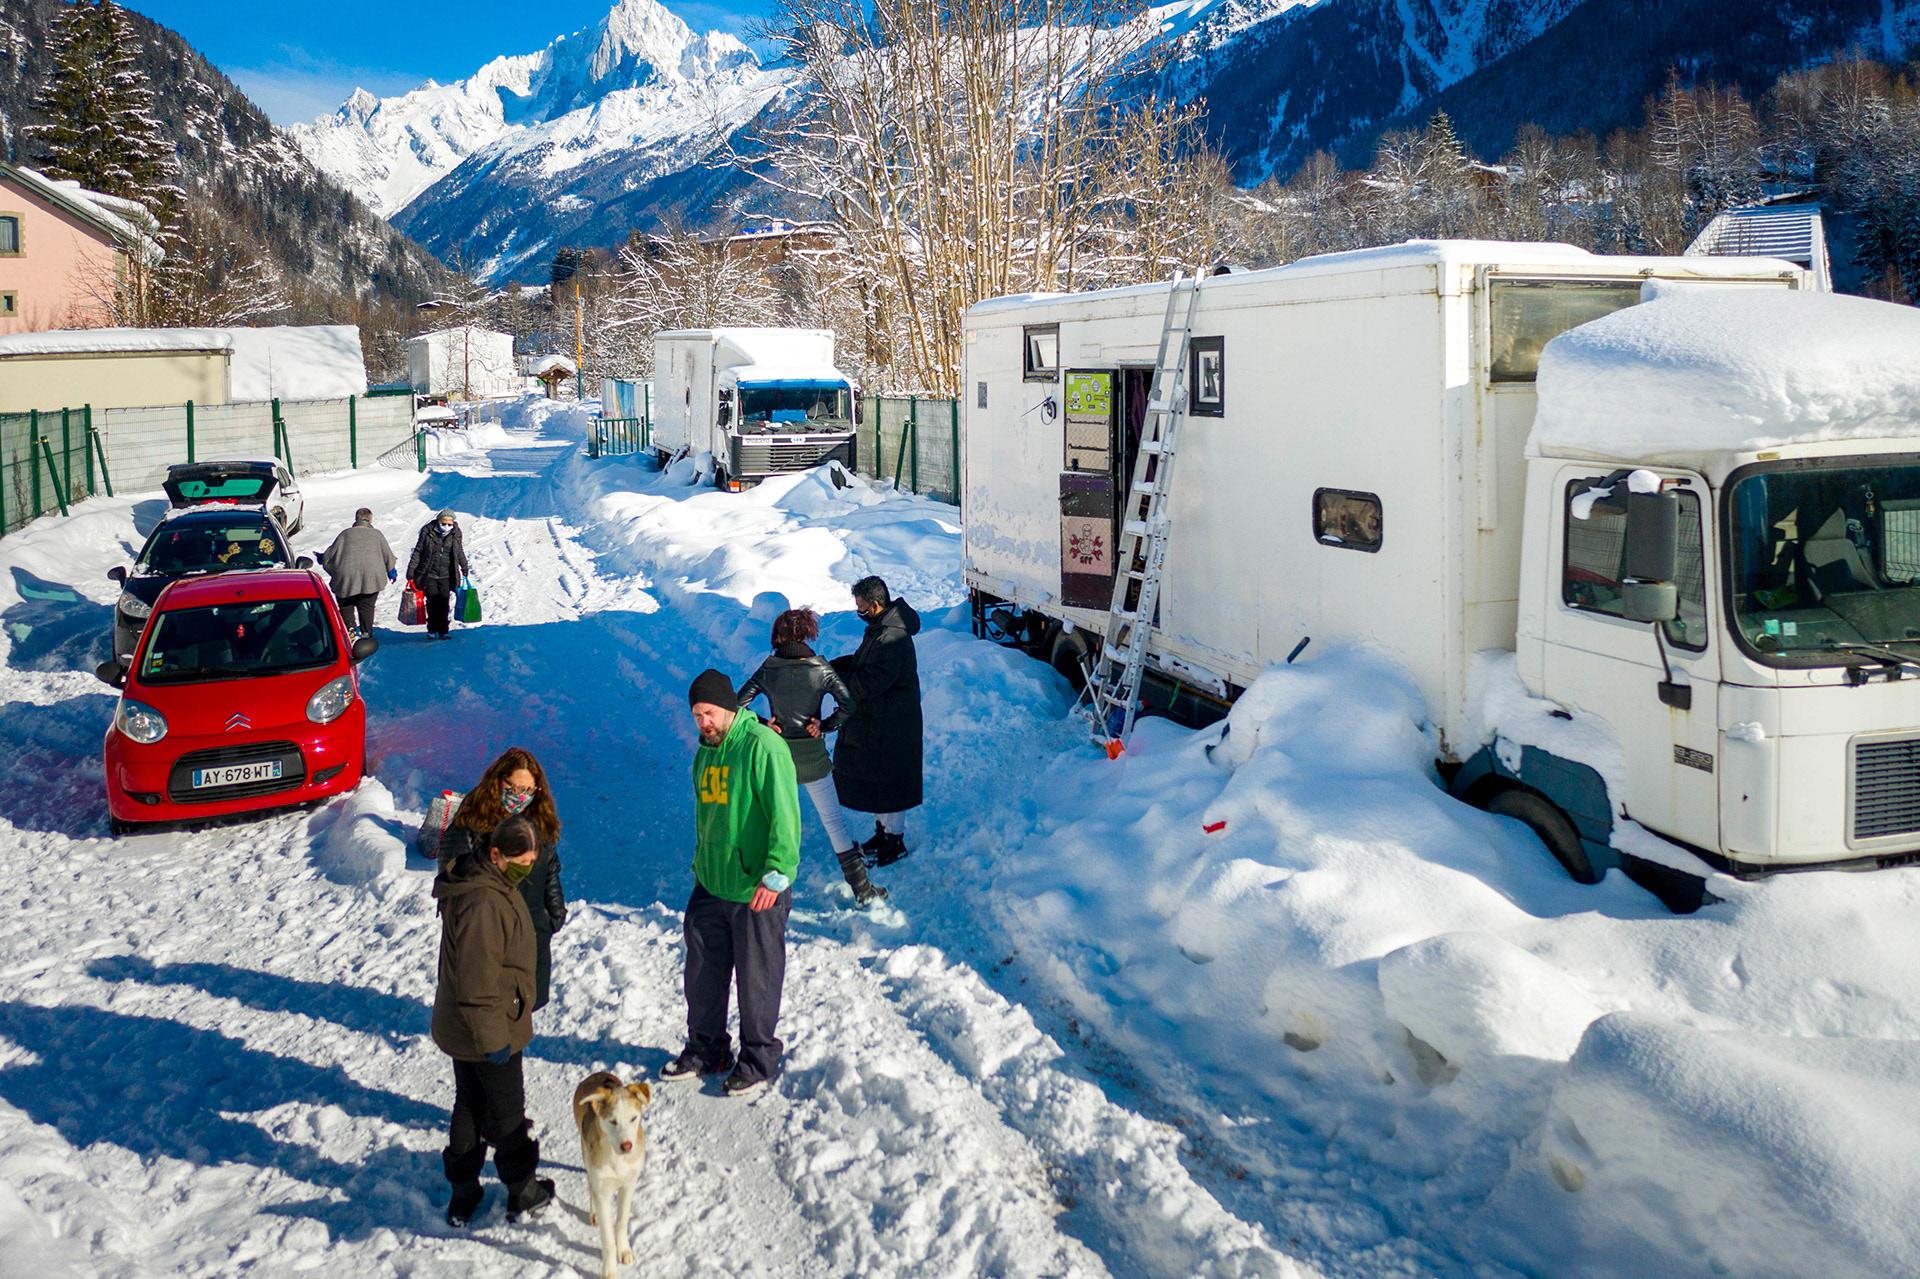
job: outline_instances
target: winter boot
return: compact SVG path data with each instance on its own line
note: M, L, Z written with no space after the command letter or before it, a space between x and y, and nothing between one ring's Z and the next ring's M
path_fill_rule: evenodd
M518 1222L539 1213L555 1198L555 1181L545 1178L536 1178L524 1184L509 1196L507 1219L510 1223Z
M910 852L905 843L903 835L893 832L882 831L879 842L870 855L872 865L876 867L887 867L907 857Z
M882 825L876 820L873 835L859 846L859 850L868 863L872 864L879 850L885 843L887 833Z
M480 1208L484 1195L481 1185L477 1181L456 1185L452 1190L446 1214L447 1224L461 1229L469 1226Z
M730 1055L717 1059L704 1058L690 1046L660 1070L659 1077L663 1082L682 1082L731 1071L735 1063Z
M848 885L852 889L856 907L863 907L886 899L888 895L885 889L872 883L868 876L866 863L859 849L850 849L835 853Z

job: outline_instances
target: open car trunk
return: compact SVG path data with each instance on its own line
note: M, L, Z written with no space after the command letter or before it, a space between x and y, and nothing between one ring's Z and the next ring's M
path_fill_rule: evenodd
M171 505L181 507L210 503L265 504L269 502L277 484L275 468L268 463L243 461L222 462L217 461L170 467L163 486Z

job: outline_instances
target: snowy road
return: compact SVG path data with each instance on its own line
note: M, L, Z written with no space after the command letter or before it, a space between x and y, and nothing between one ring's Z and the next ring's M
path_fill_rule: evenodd
M549 433L504 432L417 475L380 469L310 482L303 550L316 551L364 502L403 557L418 525L441 505L461 510L489 620L443 645L392 630L366 671L375 780L334 806L209 829L106 839L97 748L113 699L90 675L115 589L103 577L159 514L155 501L103 500L0 544L5 647L0 833L8 877L0 976L0 1274L573 1274L596 1262L566 1104L588 1071L653 1072L682 1042L677 909L689 888L686 681L708 663L748 671L762 646L769 591L840 610L852 578L879 570L933 617L956 603L950 508L862 492L843 499L818 479L781 502L733 500L660 481L618 521L582 533L582 503L629 464L589 472L560 425ZM1188 1167L1179 1130L1129 1104L1129 1089L1001 990L967 899L966 858L942 845L985 829L1059 744L1059 693L1038 668L948 629L925 637L923 663L964 684L969 671L1026 699L1033 723L996 726L1028 759L990 750L937 778L921 853L890 875L899 908L872 919L847 913L828 852L811 826L795 910L783 1032L790 1052L780 1088L751 1106L692 1089L664 1093L649 1116L653 1158L636 1218L641 1275L1302 1275L1263 1227L1233 1215L1206 1183L1232 1174ZM477 1230L457 1236L440 1223L442 1121L452 1091L446 1061L425 1035L438 931L424 870L401 851L427 795L465 784L506 744L527 745L545 760L564 822L564 877L578 910L555 942L556 994L529 1053L529 1100L563 1204L535 1226L506 1226L495 1187ZM928 696L947 737L994 733L993 703L971 717L950 686ZM822 646L840 652L854 632L843 613Z

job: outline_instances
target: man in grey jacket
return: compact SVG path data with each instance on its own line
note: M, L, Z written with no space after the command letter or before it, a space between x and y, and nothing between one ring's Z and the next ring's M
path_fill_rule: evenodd
M369 508L360 508L356 513L354 525L337 536L321 558L350 629L356 637L371 634L374 626L375 604L381 591L397 577L397 561L389 542L372 524L373 514Z

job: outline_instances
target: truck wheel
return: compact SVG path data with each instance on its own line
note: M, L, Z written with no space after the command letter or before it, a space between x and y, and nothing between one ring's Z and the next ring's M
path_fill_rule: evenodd
M1048 663L1066 679L1073 691L1078 694L1084 690L1086 681L1083 665L1090 653L1086 641L1077 633L1061 634L1054 643Z
M1599 882L1600 876L1596 874L1572 821L1560 808L1536 792L1517 788L1499 791L1484 805L1487 812L1517 820L1530 828L1576 883L1591 884Z
M728 489L729 475L725 467L716 463L713 479L714 488L724 492Z

